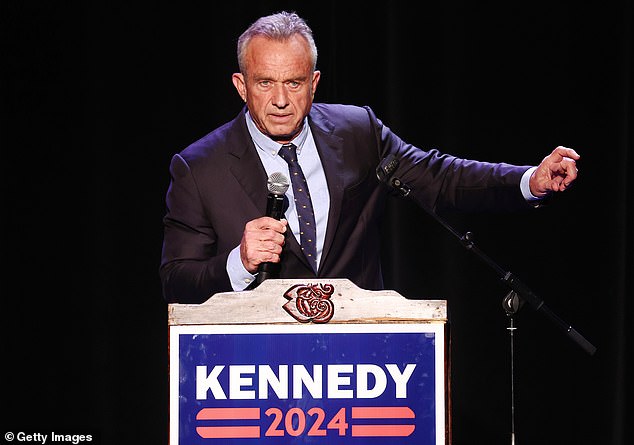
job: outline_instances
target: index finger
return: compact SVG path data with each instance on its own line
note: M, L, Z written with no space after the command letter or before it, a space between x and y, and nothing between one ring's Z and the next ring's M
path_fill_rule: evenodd
M264 216L252 221L258 229L270 229L280 233L284 233L286 229L287 222L285 219L279 220L268 216Z
M580 159L580 156L574 149L562 146L559 146L554 149L552 154L560 155L562 159L567 157L576 160Z

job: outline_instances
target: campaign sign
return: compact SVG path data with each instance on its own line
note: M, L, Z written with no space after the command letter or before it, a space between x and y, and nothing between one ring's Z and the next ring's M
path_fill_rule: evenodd
M170 332L170 445L255 444L362 444L366 445L409 444L431 445L445 444L444 325L440 323L399 324L246 325L200 325L172 326Z

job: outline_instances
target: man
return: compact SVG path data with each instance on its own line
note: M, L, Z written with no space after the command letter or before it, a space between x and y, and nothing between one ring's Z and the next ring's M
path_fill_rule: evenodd
M246 106L235 119L212 132L173 157L170 169L172 180L167 194L164 241L160 272L165 297L169 302L201 303L216 292L239 291L253 286L261 263L279 264L279 278L348 278L358 286L367 289L382 289L379 228L385 200L390 193L390 187L378 180L375 171L382 160L393 154L399 163L395 173L411 190L408 196L420 205L430 209L445 208L490 210L497 209L513 210L528 208L550 193L566 190L577 177L575 161L580 157L573 149L558 147L537 166L532 168L459 159L434 150L424 151L403 141L388 128L366 107L312 103L321 73L316 70L317 52L310 29L297 14L285 12L258 19L238 40L238 59L240 72L233 75L233 84ZM288 189L288 208L281 220L265 216L267 207L267 178L275 171L293 179L304 174L306 183ZM315 210L305 215L304 208ZM308 236L304 228L314 231Z

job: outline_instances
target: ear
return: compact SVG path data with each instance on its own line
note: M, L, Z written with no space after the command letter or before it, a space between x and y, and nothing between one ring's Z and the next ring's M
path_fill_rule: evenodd
M312 80L312 96L314 97L320 78L320 72L319 70L315 70L313 73Z
M234 73L232 76L232 81L238 93L244 102L248 101L247 100L247 93L245 81L244 76L240 73Z

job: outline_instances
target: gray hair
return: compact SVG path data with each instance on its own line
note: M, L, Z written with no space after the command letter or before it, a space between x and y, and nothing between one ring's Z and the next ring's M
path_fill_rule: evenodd
M313 69L316 70L317 56L317 49L313 37L312 31L305 21L293 12L282 11L282 12L259 18L239 37L237 45L237 55L239 68L241 73L245 74L246 64L245 60L247 47L253 37L260 36L279 41L284 41L297 34L301 36L306 40L310 47Z

